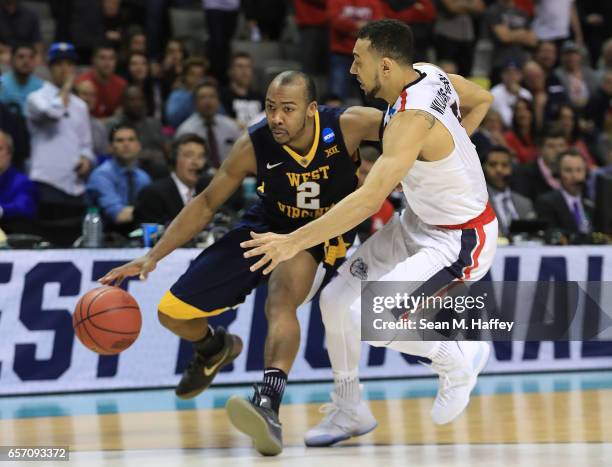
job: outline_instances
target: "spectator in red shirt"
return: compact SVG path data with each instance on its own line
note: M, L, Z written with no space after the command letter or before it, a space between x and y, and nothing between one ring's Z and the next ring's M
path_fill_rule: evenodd
M115 74L117 60L116 53L113 47L109 45L103 45L96 48L93 55L93 68L77 77L76 83L87 80L91 80L95 85L97 92L97 101L92 115L97 118L106 118L114 115L120 105L123 92L127 84L124 79Z
M384 16L401 21L409 25L412 29L414 40L414 62L424 61L428 61L427 51L432 42L433 23L437 15L436 8L431 0L402 1L392 0L382 0Z
M328 64L327 60L321 60L321 57L327 57L329 53L329 43L327 7L327 0L294 0L295 19L300 35L300 43L302 70L307 74L324 75L327 73L327 68Z
M327 10L330 23L330 47L331 51L330 64L330 76L329 91L337 95L343 100L350 96L351 83L357 83L350 74L350 69L353 59L352 52L359 29L369 22L383 18L383 9L379 0L329 0Z
M516 160L520 163L529 162L536 159L538 150L535 141L536 129L534 113L531 102L525 99L518 99L514 107L512 123L512 129L504 133L504 135L508 148L514 153Z

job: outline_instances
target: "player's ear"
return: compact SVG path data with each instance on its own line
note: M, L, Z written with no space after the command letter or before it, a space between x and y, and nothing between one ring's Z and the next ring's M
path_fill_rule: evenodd
M386 57L382 59L381 68L382 66L382 72L385 76L389 74L392 67L392 60Z
M318 107L318 105L316 101L313 101L308 105L307 110L307 115L310 117L314 117Z

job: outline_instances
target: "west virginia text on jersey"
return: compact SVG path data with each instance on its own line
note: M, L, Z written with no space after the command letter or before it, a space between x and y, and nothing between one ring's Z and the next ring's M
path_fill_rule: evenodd
M340 117L344 109L329 108L321 105L315 115L315 136L311 147L307 154L301 156L287 146L282 146L275 142L265 119L249 128L249 132L254 148L257 161L257 192L262 202L266 219L270 224L278 227L294 229L322 215L343 198L355 190L357 184L356 169L359 161L350 155L346 148L340 126Z

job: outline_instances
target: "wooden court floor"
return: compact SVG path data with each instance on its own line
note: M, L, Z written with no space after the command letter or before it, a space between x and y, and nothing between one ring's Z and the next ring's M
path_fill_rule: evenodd
M129 402L130 397L143 399L145 392L131 392L117 403L115 393L90 394L70 397L91 399L93 410L72 402L62 402L62 396L5 398L0 401L0 445L40 446L47 445L69 445L71 450L71 464L94 465L135 465L144 461L147 465L257 465L261 464L354 466L367 465L392 466L467 465L584 466L612 466L612 372L582 374L482 377L478 387L485 386L473 399L466 413L454 423L443 426L433 425L429 415L436 384L434 379L366 383L366 394L380 425L374 432L331 448L319 449L304 448L303 433L320 419L319 404L308 399L321 399L330 386L291 385L288 393L290 402L282 408L281 418L286 449L278 458L261 458L251 449L249 440L232 428L222 407L224 400L235 392L236 388L216 388L213 394L202 394L202 406L173 408L158 398L173 399L172 391L159 391L143 408ZM412 393L404 391L404 387L418 387ZM241 388L242 393L249 394L249 389Z

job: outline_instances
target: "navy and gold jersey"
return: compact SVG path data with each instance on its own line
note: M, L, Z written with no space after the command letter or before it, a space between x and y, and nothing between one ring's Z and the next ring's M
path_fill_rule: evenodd
M355 190L357 186L356 170L359 163L358 156L350 155L346 147L340 126L340 117L344 109L320 106L315 116L315 137L308 153L303 155L298 154L286 145L279 145L274 139L265 119L249 128L249 133L255 152L257 163L257 193L260 198L261 210L267 222L279 230L293 230L321 216L342 199Z
M252 272L249 268L260 258L245 258L241 243L251 238L250 231L288 233L321 216L336 203L356 189L357 183L356 170L360 159L351 157L346 148L339 122L343 109L320 107L315 117L315 136L312 146L307 154L299 155L286 146L282 146L275 142L265 119L248 129L256 155L259 200L245 212L239 224L222 238L204 250L166 294L159 305L159 311L176 319L189 319L206 316L214 316L233 308L244 301L247 295L266 278L260 270ZM327 271L324 284L331 278L345 256L355 234L353 230L307 250L317 262L322 262Z

